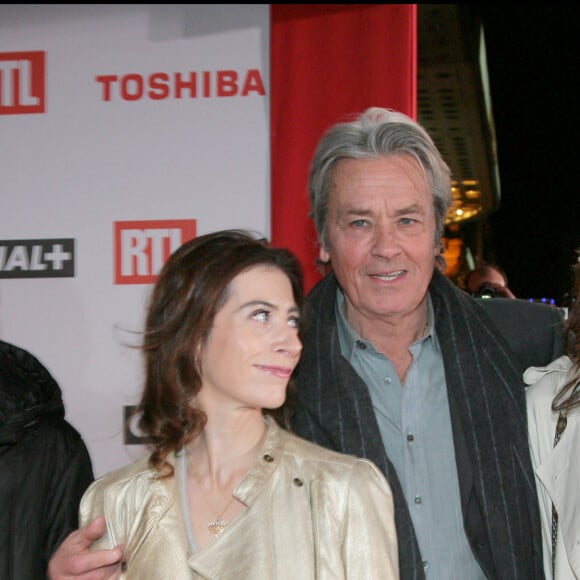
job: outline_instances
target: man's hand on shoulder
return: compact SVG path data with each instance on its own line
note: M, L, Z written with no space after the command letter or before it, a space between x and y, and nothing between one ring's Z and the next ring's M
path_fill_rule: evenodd
M71 533L63 542L56 551L49 562L48 571L49 580L117 580L120 576L123 552L120 546L110 549L91 552L89 550L92 543L103 535L106 527L105 518L100 516L85 526Z

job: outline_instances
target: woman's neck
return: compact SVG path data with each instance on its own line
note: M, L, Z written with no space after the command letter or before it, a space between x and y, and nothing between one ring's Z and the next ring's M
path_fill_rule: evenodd
M239 481L255 462L259 448L264 437L267 427L262 414L257 417L252 414L238 417L229 421L220 420L216 422L208 415L208 421L202 433L190 444L189 451L197 467L201 477L212 482L212 486L216 486L220 488L229 487L233 481Z

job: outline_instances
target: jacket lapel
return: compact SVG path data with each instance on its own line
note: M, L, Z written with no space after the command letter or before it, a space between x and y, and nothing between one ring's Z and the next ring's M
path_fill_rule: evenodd
M580 418L569 419L566 431L552 452L536 470L537 475L555 506L558 513L558 523L571 567L575 570L580 570L580 531L578 527L578 521L580 521Z
M466 530L476 553L489 574L496 575L500 569L514 571L514 578L528 573L533 577L541 577L541 551L539 514L527 439L523 380L513 363L513 354L501 334L480 305L457 288L437 270L430 286L436 317L436 329L443 354L458 467L458 473ZM534 539L531 551L529 537Z

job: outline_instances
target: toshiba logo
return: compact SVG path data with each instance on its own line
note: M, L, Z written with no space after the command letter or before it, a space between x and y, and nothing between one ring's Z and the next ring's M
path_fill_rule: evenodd
M33 240L0 240L0 278L43 278L74 277L75 273L74 249L75 245L75 239L35 239Z
M134 101L145 99L156 100L190 98L188 99L219 97L247 97L253 95L265 96L265 89L261 74L258 69L249 69L245 71L230 70L177 72L173 73L157 72L147 75L132 73L121 75L98 75L94 78L101 88L101 99L106 102L115 100Z
M196 237L196 219L188 220L160 220L138 221L122 221L114 223L114 241L115 265L114 280L115 284L141 284L154 283L157 279L159 272L171 254L184 243Z
M41 51L19 52L0 53L0 115L45 113L45 52Z

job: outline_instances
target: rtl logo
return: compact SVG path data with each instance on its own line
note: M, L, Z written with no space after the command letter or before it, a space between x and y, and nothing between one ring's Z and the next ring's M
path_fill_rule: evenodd
M31 52L20 52L0 53L0 115L19 114L45 113L45 51L33 51Z
M119 221L114 223L115 264L114 280L115 284L141 284L154 283L157 279L159 272L172 252L178 248L184 243L196 237L196 219L184 220Z

